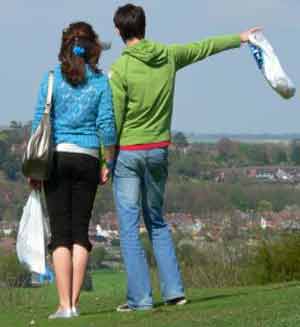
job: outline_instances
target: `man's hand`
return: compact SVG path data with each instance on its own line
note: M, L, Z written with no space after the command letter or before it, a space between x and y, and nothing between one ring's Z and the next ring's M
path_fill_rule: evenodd
M254 33L262 30L262 28L260 27L256 27L252 28L244 32L240 33L241 42L244 43L249 41L249 36Z
M29 178L28 177L28 182L31 188L31 189L40 191L41 189L41 181L36 180Z
M102 185L104 185L109 181L111 173L111 169L110 169L105 166L104 165L101 169L100 174L99 184Z

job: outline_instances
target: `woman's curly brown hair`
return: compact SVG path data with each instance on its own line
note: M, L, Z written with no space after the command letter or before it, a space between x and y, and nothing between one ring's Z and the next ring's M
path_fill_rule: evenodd
M71 85L76 86L84 83L86 79L86 63L95 72L99 72L97 66L102 50L100 40L90 24L83 22L76 22L69 25L69 27L63 30L61 47L59 55L59 59L61 63L61 69L64 77ZM73 47L78 46L85 49L83 56L77 55L73 53Z

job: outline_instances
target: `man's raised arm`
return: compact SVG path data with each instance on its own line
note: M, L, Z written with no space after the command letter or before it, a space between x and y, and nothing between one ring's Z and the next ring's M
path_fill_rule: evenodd
M204 59L212 55L216 54L225 50L232 49L240 47L241 43L248 42L250 34L260 30L260 28L252 28L242 33L238 34L219 36L206 39L202 41L192 43L185 45L169 45L169 51L173 54L175 61L176 70L178 70L196 62Z

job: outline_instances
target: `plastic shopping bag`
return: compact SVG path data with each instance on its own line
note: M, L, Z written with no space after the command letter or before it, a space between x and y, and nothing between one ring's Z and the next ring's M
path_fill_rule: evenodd
M249 39L250 39L249 45L252 53L257 63L259 68L268 82L275 91L280 94L283 98L288 99L294 96L296 90L294 85L290 79L284 71L270 43L265 37L262 32L257 32L250 35Z
M16 248L19 261L27 266L30 271L42 274L46 274L46 246L48 238L48 226L43 211L41 199L41 195L39 191L32 191L24 208L18 231Z

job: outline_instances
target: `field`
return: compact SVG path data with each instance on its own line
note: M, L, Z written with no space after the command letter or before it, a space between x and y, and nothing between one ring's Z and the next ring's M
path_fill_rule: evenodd
M165 306L158 297L157 290L155 294L156 304L154 310L147 312L117 313L114 308L124 301L125 287L125 277L123 273L101 272L93 275L95 292L83 292L81 308L81 317L68 320L47 321L47 315L55 309L56 301L55 288L51 286L42 288L17 290L6 294L1 289L0 302L1 300L0 327L50 326L61 327L68 326L73 327L121 326L178 327L190 327L194 326L209 327L229 326L256 327L284 327L300 325L300 283L296 282L292 283L272 285L263 287L224 289L188 289L187 292L190 303L180 308Z

